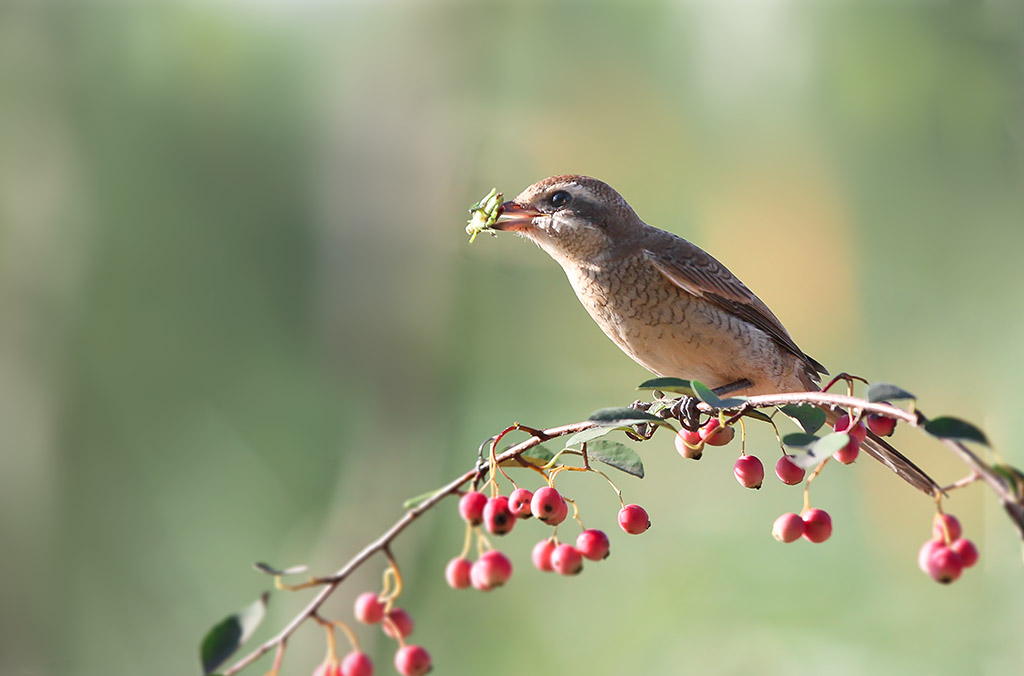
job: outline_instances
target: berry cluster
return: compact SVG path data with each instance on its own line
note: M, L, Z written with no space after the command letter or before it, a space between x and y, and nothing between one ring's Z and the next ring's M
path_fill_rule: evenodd
M978 559L980 554L972 541L962 537L962 527L957 517L939 512L936 516L932 528L933 538L925 543L919 550L918 564L923 571L939 583L948 584L959 578L965 568L973 567Z
M480 529L481 525L491 535L504 535L510 532L518 521L533 517L556 530L553 534L537 543L530 557L537 570L575 576L582 571L584 559L599 561L609 556L610 544L608 536L601 530L583 528L576 505L572 503L574 517L580 524L582 530L574 545L559 541L556 528L568 518L570 503L556 488L548 484L534 492L517 487L507 497L496 494L489 498L477 490L467 491L461 496L458 507L459 514L467 524L467 536L463 552L448 563L444 574L448 585L456 589L473 587L482 591L489 591L506 583L512 575L512 563L505 554L493 548ZM623 505L618 517L620 527L627 533L640 534L651 526L646 511L638 505ZM467 558L474 533L478 542L479 555L475 562Z

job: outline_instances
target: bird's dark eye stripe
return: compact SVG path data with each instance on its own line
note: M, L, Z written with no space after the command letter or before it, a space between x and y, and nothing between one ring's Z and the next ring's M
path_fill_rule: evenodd
M550 198L551 204L556 207L563 207L571 201L572 197L567 191L561 190L552 194Z

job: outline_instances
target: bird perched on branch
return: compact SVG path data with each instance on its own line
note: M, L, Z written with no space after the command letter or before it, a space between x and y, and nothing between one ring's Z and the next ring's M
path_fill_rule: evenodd
M714 389L747 380L739 394L816 391L825 367L801 350L772 311L718 260L687 240L644 223L621 195L601 180L577 175L552 176L528 187L514 199L504 203L493 229L517 233L533 241L562 267L583 306L602 329L626 354L656 375L697 380ZM864 444L866 451L920 490L932 495L938 488L929 476L874 434ZM829 420L834 423L839 414L832 411Z

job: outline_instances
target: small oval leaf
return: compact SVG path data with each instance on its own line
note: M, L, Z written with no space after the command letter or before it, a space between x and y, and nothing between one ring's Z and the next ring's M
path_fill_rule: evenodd
M595 459L619 470L640 478L644 478L644 468L640 457L634 450L618 442L607 440L599 440L587 444L587 454L590 459Z
M308 570L308 566L302 565L297 565L281 570L275 568L263 562L258 562L253 565L259 571L270 575L279 576L283 576L303 573Z
M240 611L227 617L210 629L202 640L200 648L200 660L204 675L213 674L243 643L249 639L264 617L270 593L264 592L259 599Z
M716 409L725 409L738 407L743 404L746 400L745 398L735 397L724 399L720 398L715 392L699 381L693 380L691 385L698 399Z
M660 377L652 379L646 381L637 387L638 390L660 390L664 392L670 392L692 397L697 396L692 388L690 381L678 378L668 377Z
M574 446L586 442L602 437L621 428L617 426L606 426L598 426L578 432L570 437L565 443L566 447Z
M822 459L842 449L848 445L850 441L850 436L844 432L834 432L823 437L813 444L810 448L810 452L812 452Z
M782 440L784 445L792 447L803 448L810 447L820 439L818 437L812 434L804 433L791 433L783 436Z
M924 426L924 430L936 437L977 442L988 446L988 441L984 433L978 428L972 424L953 417L946 416L932 419Z
M402 507L407 510L415 508L427 500L435 496L439 492L438 488L433 490L408 499L402 503Z
M888 383L872 383L868 386L867 393L867 398L869 402L876 403L899 400L916 400L915 396L899 387Z
M648 412L626 407L612 407L599 409L593 412L588 418L588 420L603 424L613 423L617 425L646 423L644 422L665 423L662 419Z
M789 404L778 408L782 413L791 419L803 429L805 433L812 434L820 429L826 423L826 415L825 411L815 406L804 404Z

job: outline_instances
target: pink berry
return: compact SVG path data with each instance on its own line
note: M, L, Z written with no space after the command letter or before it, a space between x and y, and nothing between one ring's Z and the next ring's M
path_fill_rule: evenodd
M677 452L684 458L698 460L702 456L703 448L703 440L700 435L700 431L692 431L682 428L677 434L674 441Z
M554 550L551 556L551 563L554 571L562 575L575 575L581 572L583 564L583 557L579 550L571 545L563 543L557 546Z
M879 436L887 437L892 435L895 429L897 420L879 414L869 413L865 418L865 425L870 431Z
M504 496L498 496L488 500L483 513L485 526L490 533L497 535L504 535L511 531L516 521L516 517L511 511L509 507L509 499Z
M805 474L805 469L795 464L788 455L783 455L776 464L775 470L776 474L781 481L788 485L797 485L803 481Z
M826 541L830 536L832 532L832 525L831 518L827 512L823 510L814 508L810 510L803 515L805 530L803 537L808 540L815 543L820 543Z
M736 479L742 486L754 489L758 489L762 486L764 475L764 469L762 463L756 456L750 455L741 455L734 464L734 475Z
M527 489L517 488L509 496L509 508L514 515L519 519L525 519L532 517L531 506L531 502L533 497L533 493Z
M373 665L368 655L361 652L350 652L342 661L340 667L340 672L341 676L373 676Z
M939 547L944 546L944 543L940 540L929 540L923 544L919 550L918 559L918 564L920 569L927 574L929 573L928 565L928 561L932 555Z
M340 676L341 672L339 664L335 661L325 661L318 666L313 672L313 676Z
M641 506L635 504L631 504L623 507L618 514L618 522L623 531L627 533L636 535L644 532L650 528L651 524L648 514Z
M382 625L385 634L391 638L396 639L399 634L403 638L410 636L413 631L414 625L413 619L407 611L401 608L394 608L386 615Z
M403 676L422 676L428 673L432 667L430 655L424 648L418 645L407 645L402 647L397 651L394 662L396 670Z
M854 435L850 433L850 441L841 449L833 453L833 457L838 461L846 465L852 464L859 455L859 447L860 443Z
M951 542L960 538L962 534L962 528L958 519L954 515L944 514L936 514L933 524L933 535L935 539L945 542Z
M451 559L446 568L445 577L448 585L454 589L463 589L469 587L471 583L470 574L472 566L472 562L468 559L461 557Z
M958 553L944 544L940 543L929 556L926 563L928 574L935 580L943 584L948 584L959 578L964 566L961 558Z
M370 592L364 592L356 598L354 606L354 616L359 621L368 624L375 624L381 622L384 616L384 603L380 602L377 594Z
M506 583L512 574L512 564L506 555L496 550L491 550L484 553L472 566L470 574L471 582L474 587L483 591L489 591Z
M484 509L488 501L487 497L483 493L476 491L469 491L460 498L459 505L459 512L461 517L467 522L473 525L480 525L483 521L483 515Z
M554 570L551 563L551 556L556 546L555 542L550 539L546 539L537 543L533 548L531 555L532 561L535 567L539 570L545 572L550 572Z
M863 442L867 434L867 430L862 423L858 422L856 426L850 430L851 420L848 414L843 414L837 421L834 427L834 431L839 432L847 432L850 436L858 441L858 444Z
M701 428L699 433L704 442L709 445L716 446L724 446L731 442L735 435L735 430L731 427L721 427L720 421L716 418L712 418Z
M801 517L794 513L785 513L777 518L773 525L772 534L775 539L781 542L787 543L792 542L800 538L805 532L805 523Z
M603 531L595 529L590 529L581 532L576 541L576 549L586 558L595 561L603 560L609 555L610 545L609 538Z
M541 521L555 526L564 519L568 509L564 499L556 489L546 485L535 492L531 501L531 510L533 515Z
M975 545L970 539L960 538L951 543L950 547L955 553L959 555L962 562L963 567L967 568L971 567L977 563L979 557L979 553Z

